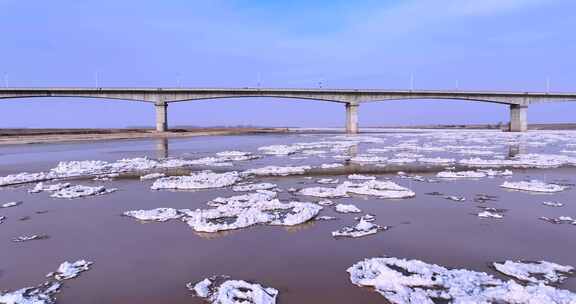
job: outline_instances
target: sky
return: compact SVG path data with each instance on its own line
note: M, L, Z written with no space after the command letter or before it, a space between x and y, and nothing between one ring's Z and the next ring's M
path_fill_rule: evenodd
M260 0L171 0L167 1L133 0L36 1L0 0L0 86L21 87L53 86L150 87L255 87L313 87L344 88L408 89L413 78L414 88L422 89L545 91L547 80L551 91L576 92L576 20L573 16L576 6L574 0L316 0L268 1ZM342 127L346 112L342 104L320 101L262 98L245 98L183 102L169 106L169 124L202 126L233 125ZM150 104L126 101L70 98L0 99L0 127L108 127L153 126L155 109ZM508 121L508 108L503 105L467 101L407 100L363 104L360 108L360 126L431 124L494 123ZM530 123L575 122L576 103L531 105L528 115Z

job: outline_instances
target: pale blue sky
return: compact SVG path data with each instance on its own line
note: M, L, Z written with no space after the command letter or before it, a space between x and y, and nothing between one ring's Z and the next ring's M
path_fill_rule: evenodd
M219 86L243 87L255 86L259 75L263 87L315 87L322 80L325 87L409 88L412 73L417 88L435 89L454 88L458 81L460 89L541 91L545 89L546 77L551 78L551 89L557 91L576 91L576 17L576 2L569 0L492 0L284 1L217 0L129 1L108 0L90 1L40 1L0 0L0 74L5 74L9 86L95 86L97 72L100 86L175 86L179 84L192 87ZM344 108L341 104L293 100L240 99L180 103L170 107L170 125L207 125L343 126ZM119 127L135 125L153 125L152 105L129 102L69 99L0 100L0 127ZM360 111L360 125L443 123L477 123L506 121L508 113L506 106L460 101L396 101L362 105ZM576 103L534 106L529 111L530 122L575 122Z

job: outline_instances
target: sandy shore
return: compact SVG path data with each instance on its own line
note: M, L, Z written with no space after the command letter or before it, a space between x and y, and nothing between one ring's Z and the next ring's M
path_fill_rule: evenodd
M0 145L32 144L62 142L90 141L105 140L129 139L152 138L167 138L222 135L251 134L270 133L285 133L289 131L287 128L199 128L197 129L179 129L160 133L152 130L144 129L6 129L0 130Z

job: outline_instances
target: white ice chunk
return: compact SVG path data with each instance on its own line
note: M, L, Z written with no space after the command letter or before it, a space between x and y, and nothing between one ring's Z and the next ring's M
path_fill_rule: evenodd
M66 261L60 265L57 271L52 273L48 274L49 277L53 277L59 281L74 278L78 276L82 272L89 270L90 265L94 263L84 260L79 260L72 263Z
M221 173L216 173L208 171L201 171L199 172L195 172L188 176L171 176L158 179L152 184L151 188L152 190L167 189L189 190L215 188L219 188L233 185L242 179L236 171Z
M483 211L479 213L478 212L477 216L483 218L492 218L499 219L503 218L503 215L498 213L487 211Z
M451 171L444 171L437 173L436 177L443 178L448 178L452 179L461 178L482 178L487 176L485 173L476 171L461 171L457 172Z
M54 278L36 287L28 287L13 291L0 291L0 303L9 304L52 304L56 303L55 295L60 292L62 285L62 281L65 280L76 277L80 272L88 270L91 263L82 260L72 263L66 262L60 265L58 272L48 274L47 276Z
M565 204L558 202L546 201L541 204L552 207L561 207Z
M123 213L126 216L132 217L142 221L156 221L163 222L168 220L180 218L182 214L178 212L178 210L171 208L155 208L157 209L145 210L137 210L127 211Z
M102 195L110 193L118 190L114 188L107 189L102 186L90 187L92 186L74 185L76 186L72 186L66 187L54 192L50 197L65 199L69 199L80 198L90 196Z
M140 180L149 180L161 178L166 176L165 175L164 173L151 173L144 175L140 176Z
M50 192L58 191L62 189L70 186L70 183L60 183L49 185L44 184L43 182L38 182L33 189L29 190L29 193L37 193L45 191Z
M532 180L530 181L508 182L509 181L504 182L501 187L509 189L526 191L551 193L565 191L567 187L559 185L546 183L536 180Z
M333 201L326 199L316 202L320 205L325 206L330 206L336 204Z
M267 190L276 189L278 185L271 183L257 183L253 184L249 184L239 185L233 186L232 190L236 192L243 192L261 190Z
M335 168L343 167L345 165L338 163L332 163L328 164L322 164L321 163L320 168L324 169L328 169Z
M259 147L258 150L263 151L264 154L272 155L276 155L283 156L293 154L299 151L300 149L299 147L283 145L273 145L269 146Z
M450 303L481 303L485 304L494 303L532 304L540 303L571 304L576 303L576 294L569 291L543 285L535 285L523 286L513 281L502 281L488 274L464 269L448 269L434 264L430 264L417 260L404 260L406 259L390 258L370 258L359 262L347 269L352 283L359 286L368 286L373 287L389 302L395 304L408 304L412 303L427 304L432 304L440 301Z
M195 293L196 296L206 299L209 302L215 304L238 304L242 303L249 304L275 304L278 294L278 290L270 287L265 287L256 283L251 283L240 280L227 280L226 277L221 276L202 280L196 284L192 283L187 283L187 288Z
M264 176L268 175L277 176L283 176L303 174L312 167L308 166L284 166L286 167L278 166L267 166L261 168L249 169L243 172L243 173L247 174L260 175Z
M338 212L343 213L358 213L362 212L361 210L354 205L352 204L338 204L335 206L335 210Z
M369 176L357 174L350 174L352 175L348 175L348 179L355 180L374 180L377 178L374 176Z
M317 180L316 183L323 184L335 184L339 183L339 180L334 178L322 178Z
M379 231L388 229L388 227L382 227L378 225L372 223L370 218L366 219L367 218L361 217L357 225L350 227L347 226L337 231L333 231L332 234L333 237L351 237L355 238L375 234Z
M498 271L504 274L526 282L538 284L554 284L561 283L569 276L574 274L574 266L565 265L560 265L555 263L544 261L535 262L513 261L506 261L503 263L493 263L494 268Z
M4 203L0 205L0 208L5 208L14 207L19 205L23 203L20 201L13 201L11 202Z

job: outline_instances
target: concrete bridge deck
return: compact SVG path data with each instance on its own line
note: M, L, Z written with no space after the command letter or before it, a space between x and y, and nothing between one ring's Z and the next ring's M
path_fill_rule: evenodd
M510 131L527 131L527 109L530 104L542 102L557 102L576 101L576 93L540 92L510 92L488 91L436 90L389 90L367 89L289 88L121 88L117 87L107 88L20 88L0 88L0 99L48 97L71 97L127 100L154 103L156 110L156 129L161 132L167 130L167 109L169 103L198 100L227 98L264 97L318 100L346 104L346 129L348 133L358 133L358 108L361 103L377 101L421 99L462 100L496 103L510 106Z

